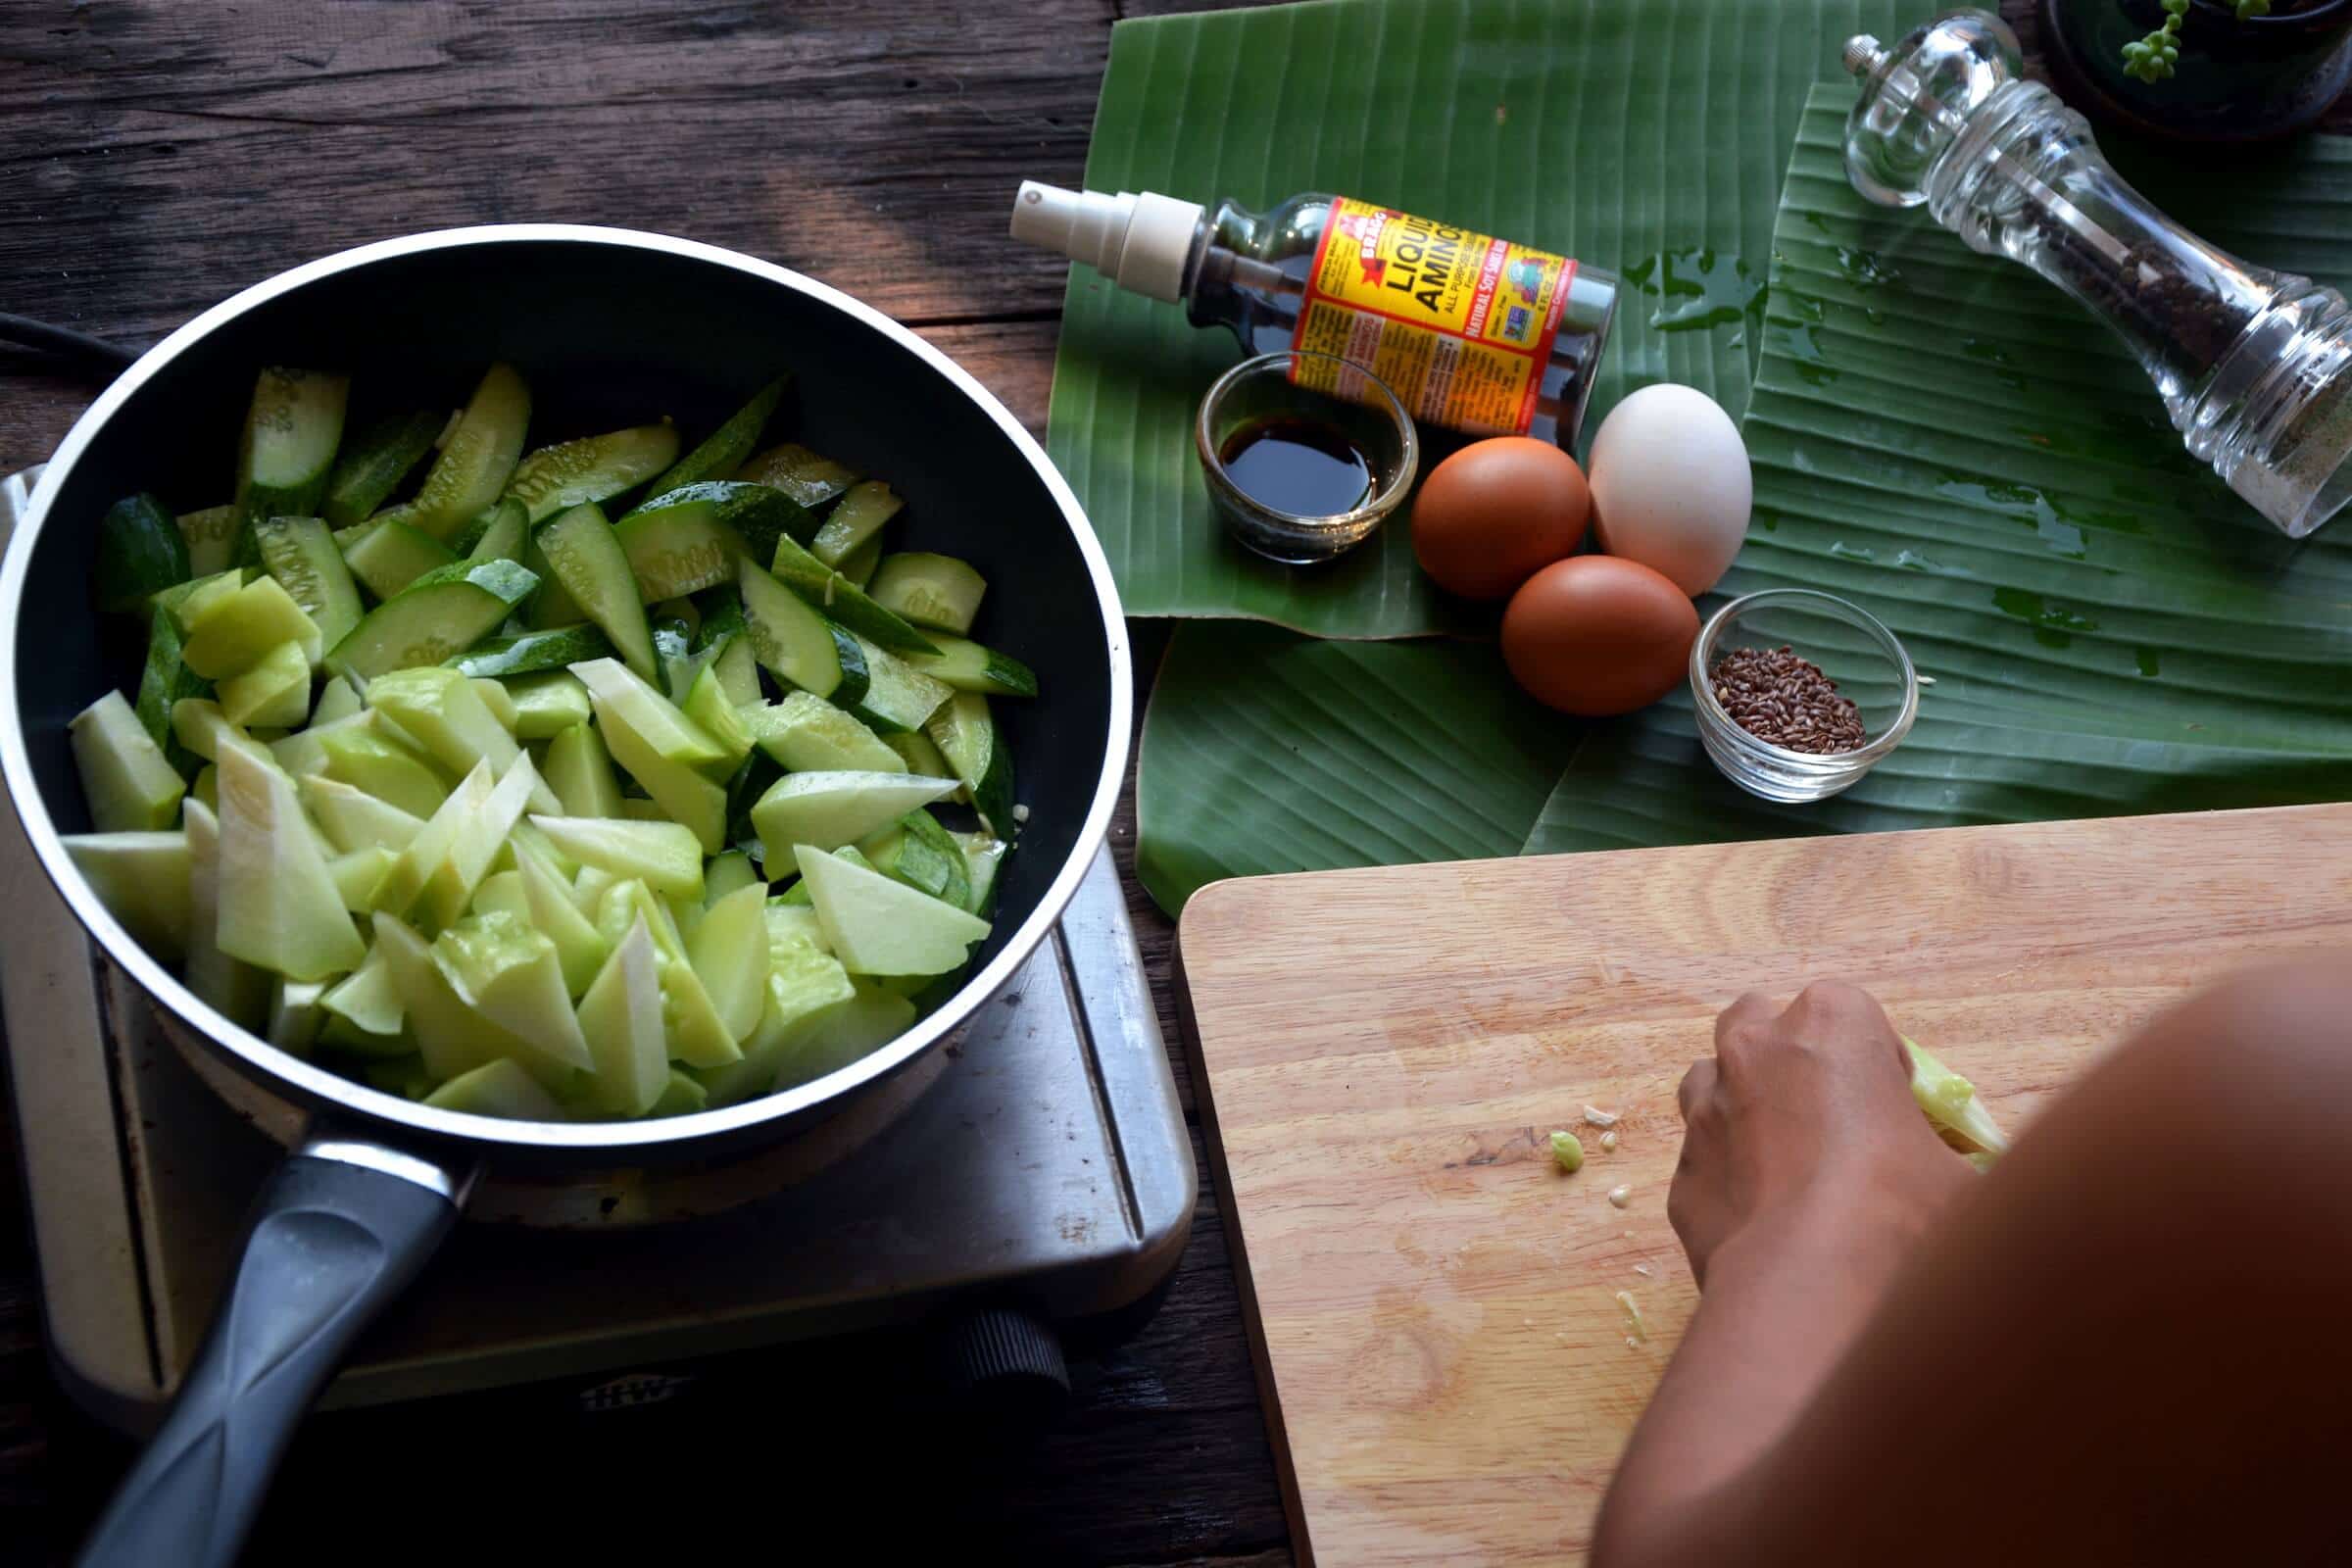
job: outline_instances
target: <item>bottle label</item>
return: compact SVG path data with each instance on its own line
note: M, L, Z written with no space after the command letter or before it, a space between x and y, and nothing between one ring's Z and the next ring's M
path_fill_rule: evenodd
M1522 434L1529 430L1577 263L1570 259L1348 198L1335 199L1309 273L1292 346L1367 367L1422 421L1480 434ZM1360 397L1353 373L1340 367L1311 363L1294 368L1294 380L1346 397Z

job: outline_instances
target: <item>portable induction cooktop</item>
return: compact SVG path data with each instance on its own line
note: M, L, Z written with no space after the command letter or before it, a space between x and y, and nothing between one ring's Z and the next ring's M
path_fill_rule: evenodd
M933 1323L967 1378L1058 1378L1056 1327L1136 1303L1171 1271L1191 1229L1198 1174L1117 877L1104 851L1048 943L950 1047L902 1076L875 1114L898 1113L878 1131L854 1108L784 1149L691 1172L617 1172L563 1189L489 1188L418 1281L363 1341L318 1403L323 1410L534 1384L578 1384L584 1402L637 1397L665 1379L631 1375L795 1340L893 1324ZM246 1205L283 1155L279 1144L214 1095L154 1024L149 1001L89 941L48 883L0 799L0 1005L50 1344L62 1384L96 1417L130 1433L153 1426L201 1338L237 1251ZM0 535L26 501L36 470L0 480Z

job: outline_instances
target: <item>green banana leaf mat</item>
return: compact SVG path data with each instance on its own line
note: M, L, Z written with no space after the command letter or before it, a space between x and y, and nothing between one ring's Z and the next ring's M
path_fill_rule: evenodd
M2352 782L2352 534L2291 546L2181 453L2139 370L2064 298L2012 266L1973 256L1922 218L1868 207L1845 186L1838 148L1850 87L1830 86L1799 116L1802 81L1850 27L1902 28L1841 8L1774 10L1804 69L1715 43L1700 98L1741 95L1751 124L1784 122L1797 143L1775 239L1752 238L1761 199L1707 174L1707 152L1687 144L1680 178L1625 171L1624 206L1721 255L1776 256L1748 438L1757 472L1757 521L1726 593L1789 581L1823 586L1866 604L1894 626L1934 682L1911 739L1856 790L1824 807L1773 808L1725 785L1697 752L1685 700L1602 726L1576 726L1518 698L1489 646L1310 642L1270 627L1181 627L1160 675L1143 743L1138 873L1164 908L1219 876L1470 856L2339 798ZM2346 144L2321 138L2225 171L2129 170L2189 224L2258 260L2342 282L2351 276L2352 163ZM1745 380L1743 321L1690 334L1626 332L1689 308L1690 296L1630 297L1611 350L1624 385L1668 377L1707 387L1736 411ZM1125 468L1117 506L1099 495L1103 466L1081 489L1113 541L1145 507L1175 511L1170 481ZM1741 20L1757 7L1682 5L1655 46L1700 48L1713 33L1696 14ZM1507 25L1512 8L1337 5L1288 13L1473 18ZM1621 147L1679 111L1639 91L1617 101ZM1376 613L1350 634L1395 630L1403 587L1365 579L1352 588ZM1576 233L1587 255L1639 253L1622 213ZM1066 326L1054 396L1055 453L1075 478L1063 387L1077 344ZM1132 613L1181 612L1138 589L1136 556L1113 545ZM1137 433L1115 420L1090 452L1136 455ZM1608 68L1553 58L1565 78L1614 82ZM1327 173L1269 186L1257 200L1297 187L1352 188ZM1834 641L1817 652L1837 675L1851 650ZM1111 175L1111 188L1169 188L1145 176ZM1121 406L1137 416L1161 389L1137 388ZM1279 619L1314 624L1296 592ZM1230 342L1214 346L1199 379L1232 358ZM1269 612L1232 602L1200 613ZM1090 283L1073 276L1073 323Z

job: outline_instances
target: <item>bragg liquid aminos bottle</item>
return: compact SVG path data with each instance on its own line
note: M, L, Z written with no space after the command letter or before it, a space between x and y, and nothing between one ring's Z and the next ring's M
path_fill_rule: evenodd
M1294 348L1329 354L1368 369L1390 387L1418 421L1479 435L1529 434L1573 449L1617 302L1618 280L1607 271L1557 255L1345 197L1303 192L1259 215L1225 201L1215 211L1156 194L1079 192L1025 181L1014 200L1012 236L1091 265L1124 288L1186 307L1196 325L1226 324L1252 354ZM1350 397L1346 371L1324 390Z

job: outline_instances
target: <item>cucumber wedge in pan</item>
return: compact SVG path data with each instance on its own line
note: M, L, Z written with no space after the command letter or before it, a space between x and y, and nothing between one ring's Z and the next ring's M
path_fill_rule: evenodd
M395 669L440 663L490 635L538 585L533 574L511 561L456 563L428 571L369 612L326 656L330 670L362 681Z
M718 506L708 500L670 497L624 516L612 529L637 584L638 597L646 605L678 598L732 581L746 546L742 537L720 519Z
M666 467L676 457L679 443L675 427L665 421L595 435L543 448L521 459L506 488L506 497L520 502L534 524L580 504L602 502L630 489Z
M985 590L985 581L977 570L956 558L925 553L901 553L883 557L867 591L878 604L915 625L962 636L969 634Z
M944 635L937 636L938 651L931 654L907 654L905 659L912 667L956 689L991 695L1030 698L1038 694L1036 674L1017 659L965 639Z
M657 489L649 500L621 518L623 526L638 516L690 503L708 503L716 509L716 519L742 541L747 552L757 560L767 561L774 555L778 540L788 537L804 544L814 537L821 524L817 514L775 486L745 481L707 481L670 489Z
M276 515L315 515L319 512L343 429L349 378L320 371L272 367L260 371L241 442L235 502L239 519L238 539L232 551L233 564L255 563L254 526L262 517Z
M388 499L430 450L448 421L445 415L428 411L391 415L376 420L354 436L335 463L320 507L320 514L330 527L344 528L364 520Z
M836 568L828 565L788 536L776 542L771 571L776 579L838 624L897 653L932 655L940 653L940 646L897 614L879 605Z
M830 513L809 546L810 553L829 565L837 565L878 534L903 507L903 501L882 482L869 480L853 487Z
M751 455L791 379L788 373L769 382L697 447L657 478L650 491L654 496L728 475Z
M509 496L479 514L466 525L451 543L451 549L466 560L504 559L520 562L523 548L529 537L530 519L524 504Z
M520 459L531 406L530 393L521 376L511 367L497 363L486 371L415 499L390 514L435 539L445 541L501 497Z
M858 473L797 443L786 443L751 458L731 477L776 487L806 508L816 509L839 498L859 480Z
M261 563L314 621L327 647L334 647L362 618L361 601L352 573L323 520L310 516L274 516L257 519L254 526Z
M365 532L342 548L349 571L379 600L389 600L427 572L455 564L458 555L444 544L397 516L389 515L366 526Z
M176 518L152 495L141 493L117 502L100 519L92 573L94 602L101 612L118 613L140 612L154 594L193 577L188 542Z
M564 668L573 663L612 656L614 648L606 633L594 624L578 624L482 641L446 661L467 676L506 678Z
M657 685L662 678L640 591L616 532L594 504L583 504L564 513L536 531L531 542L544 556L554 577L584 617L602 627L632 672Z

